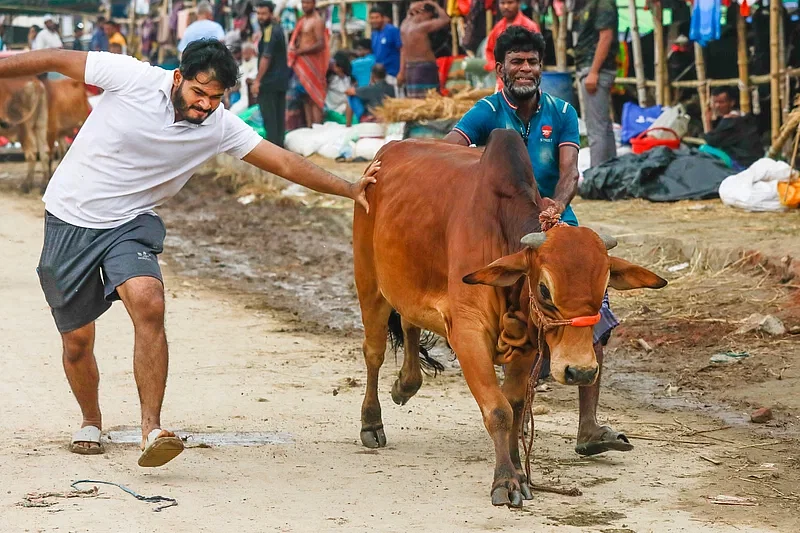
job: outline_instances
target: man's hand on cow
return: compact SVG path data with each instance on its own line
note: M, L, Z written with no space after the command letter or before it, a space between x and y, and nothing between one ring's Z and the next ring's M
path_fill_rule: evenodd
M374 160L365 171L359 181L353 183L351 187L353 200L359 203L369 214L369 205L366 198L366 190L369 185L378 182L375 176L380 169L381 162L377 160Z

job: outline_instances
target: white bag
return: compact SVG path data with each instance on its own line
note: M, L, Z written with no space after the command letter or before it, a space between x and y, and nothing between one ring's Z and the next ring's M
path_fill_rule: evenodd
M372 160L383 145L389 142L384 138L362 138L357 141L354 154L354 157L361 157L367 160Z
M662 112L659 116L648 129L660 127L671 129L677 134L679 138L683 138L687 133L690 118L682 104L678 104L674 106L663 108ZM674 137L671 133L661 130L656 130L648 133L648 136L659 139L673 139Z
M739 173L728 177L720 184L719 191L720 198L724 204L750 211L782 211L786 209L779 201L777 182L789 180L792 170L787 163L766 158L761 158L747 169Z

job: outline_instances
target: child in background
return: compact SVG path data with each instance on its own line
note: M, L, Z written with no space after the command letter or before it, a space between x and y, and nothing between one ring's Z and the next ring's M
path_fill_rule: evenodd
M332 63L327 75L327 92L325 102L325 121L329 120L340 123L344 123L348 126L352 125L353 112L348 102L348 98L347 91L354 87L354 80L352 77L352 72L351 63L346 52L340 51L334 55Z

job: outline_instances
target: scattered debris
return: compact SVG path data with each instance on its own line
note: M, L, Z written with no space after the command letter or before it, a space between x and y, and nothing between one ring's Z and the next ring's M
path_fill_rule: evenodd
M743 324L734 334L746 334L755 331L761 332L775 336L786 334L786 329L783 323L777 318L771 315L762 315L757 313L753 313L745 320Z
M81 498L94 497L98 496L99 492L97 487L92 487L91 489L81 490L74 489L68 492L44 492L42 493L34 492L26 494L22 501L18 502L17 505L23 507L35 508L50 507L58 503L57 499L74 498Z
M706 461L718 466L722 464L722 462L703 455L699 455L699 458Z
M734 496L723 495L719 495L708 499L712 504L725 505L752 506L757 506L758 504L754 498L746 498Z
M255 201L256 199L256 195L251 193L247 195L237 198L237 202L243 205L247 205Z
M535 387L535 391L538 392L545 393L550 391L550 388L548 384L544 383L540 384Z
M332 395L335 396L337 396L339 394L339 390L338 388L334 388L332 391Z
M298 184L292 184L280 191L281 196L286 197L295 197L299 198L303 197L308 196L307 190L302 186Z
M750 356L749 352L721 352L713 355L710 359L710 363L715 364L727 364L737 362L741 360Z
M789 328L788 333L793 335L797 335L800 334L800 326L793 326Z
M641 338L640 338L636 340L635 344L641 348L646 352L648 352L648 353L653 351L653 347L643 339Z
M758 409L751 413L750 420L751 418L751 422L760 424L765 423L773 419L773 414L770 408L764 408Z
M680 391L680 387L673 386L672 383L668 383L668 384L665 388L665 393L667 397L672 397Z
M690 266L690 262L685 262L678 264L667 268L667 271L672 273L677 272L678 272L687 268Z
M533 409L533 415L543 415L548 414L550 410L547 406L543 405L535 405Z

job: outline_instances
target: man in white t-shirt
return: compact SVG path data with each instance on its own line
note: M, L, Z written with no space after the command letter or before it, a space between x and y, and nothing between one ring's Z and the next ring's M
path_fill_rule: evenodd
M44 15L44 23L45 27L36 36L31 45L31 50L39 50L53 48L62 48L63 44L60 36L57 31L55 21L52 15Z
M167 71L127 57L103 52L81 52L62 50L35 51L0 60L0 78L57 72L106 91L54 174L45 194L45 232L43 249L37 273L63 342L63 362L67 378L83 414L82 428L72 438L71 451L82 454L103 453L98 392L99 375L94 354L95 320L120 298L125 305L135 328L134 375L139 392L142 418L142 451L139 466L161 466L182 452L183 445L173 432L162 429L160 415L167 375L168 355L164 324L164 290L157 255L162 251L166 228L153 210L178 192L201 164L219 153L228 153L253 165L320 192L351 198L368 209L365 191L380 166L373 163L360 180L352 184L334 176L311 163L260 138L250 127L219 104L226 90L236 84L238 67L232 55L222 42L214 39L195 41L186 47L179 70Z

